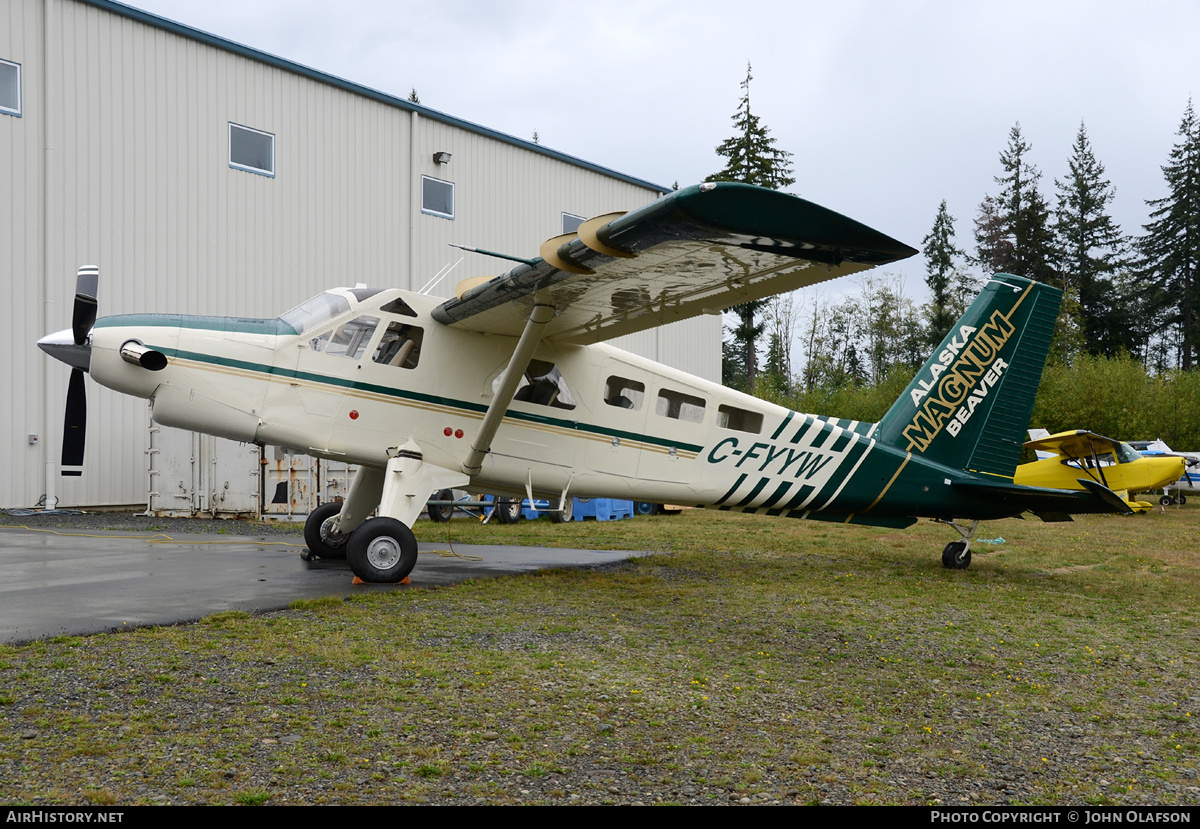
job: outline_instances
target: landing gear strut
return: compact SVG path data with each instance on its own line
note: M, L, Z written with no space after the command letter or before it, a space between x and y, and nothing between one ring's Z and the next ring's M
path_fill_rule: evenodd
M978 520L972 522L969 527L958 524L951 520L939 520L940 523L944 523L954 528L963 539L947 544L942 553L942 565L949 569L967 569L971 561L970 541L978 525Z

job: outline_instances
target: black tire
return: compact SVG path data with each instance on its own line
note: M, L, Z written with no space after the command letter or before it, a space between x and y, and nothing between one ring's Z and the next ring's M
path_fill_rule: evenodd
M427 504L426 510L430 520L436 523L441 523L448 522L451 518L453 514L454 508L452 504L440 505L433 505ZM431 500L448 501L454 500L453 493L450 489L445 489L436 492Z
M1182 506L1186 504L1187 500L1186 496L1184 494L1180 493L1177 497L1178 504Z
M661 505L651 502L635 501L633 506L634 514L641 516L651 516L659 514L661 510Z
M347 549L347 557L352 570L363 582L376 583L398 583L408 576L415 565L418 553L417 543L411 530L401 522L393 518L379 517L366 521L351 534Z
M1175 502L1173 498L1169 495L1163 495L1159 502L1161 506L1165 507L1173 505Z
M515 524L520 521L522 516L521 505L521 501L507 498L496 498L495 514L500 523L507 525Z
M971 553L966 541L955 541L947 545L944 549L942 555L942 560L943 566L949 569L967 569L971 561Z
M548 514L552 523L557 524L561 524L570 523L573 518L573 512L574 498L570 497L566 499L562 510L551 510Z
M304 530L304 538L309 551L318 558L339 560L346 558L348 535L342 535L331 539L327 533L323 536L322 531L323 526L339 514L342 507L342 503L328 503L319 506L311 512L306 520Z

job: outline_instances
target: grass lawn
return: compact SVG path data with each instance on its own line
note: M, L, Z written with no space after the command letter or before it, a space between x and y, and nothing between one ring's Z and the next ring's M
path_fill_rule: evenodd
M1200 804L1197 668L1200 508L1189 506L1141 516L1095 516L1060 525L1010 519L983 525L974 559L968 571L944 570L939 555L954 530L926 522L907 530L883 530L714 512L557 526L543 520L504 528L459 518L447 525L455 542L652 550L625 568L474 580L448 589L420 589L420 562L410 590L306 602L266 615L224 614L190 625L0 647L0 803L653 803L658 802ZM445 541L447 526L419 522L421 541Z

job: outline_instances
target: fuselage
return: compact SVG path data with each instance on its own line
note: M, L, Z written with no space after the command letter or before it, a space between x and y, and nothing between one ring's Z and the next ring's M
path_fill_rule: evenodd
M472 485L500 494L572 494L659 501L826 520L906 526L918 516L997 518L1016 511L954 489L953 482L973 477L873 439L873 424L798 413L606 345L565 345L542 342ZM515 344L515 338L462 330L433 321L429 311L442 301L399 290L335 289L274 320L152 314L102 317L92 330L91 376L102 385L152 401L152 418L162 424L374 467L384 467L389 449L415 439L429 464L460 469ZM132 339L167 357L167 367L154 372L123 359L119 352Z

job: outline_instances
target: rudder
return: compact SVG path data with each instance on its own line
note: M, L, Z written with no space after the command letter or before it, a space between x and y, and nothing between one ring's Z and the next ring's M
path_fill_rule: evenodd
M1001 273L989 280L982 291L877 426L874 438L944 465L1012 478L1016 467L1052 337L1061 299L1061 290L1021 277Z

